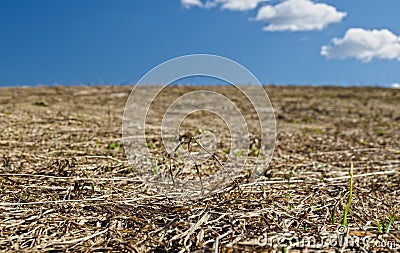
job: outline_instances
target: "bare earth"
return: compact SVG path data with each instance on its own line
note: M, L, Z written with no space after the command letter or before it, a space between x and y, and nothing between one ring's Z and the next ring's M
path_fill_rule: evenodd
M61 251L170 252L293 252L305 249L324 252L341 250L351 252L363 249L371 252L382 251L393 252L400 249L400 89L313 87L268 87L266 89L274 107L278 130L276 148L270 165L258 184L248 183L246 173L217 194L199 199L171 199L146 188L126 159L121 139L122 112L132 87L64 87L0 88L0 192L0 251ZM181 131L182 138L194 135L198 129L212 130L218 139L215 156L223 162L230 145L228 128L215 115L199 114L188 118L183 123ZM252 109L237 90L231 87L213 87L209 89L226 95L239 106L249 124L252 139L248 154L251 158L257 152L259 128L252 116ZM206 87L169 87L149 114L149 125L158 124L165 110L165 103L190 91ZM148 144L154 155L159 157L159 167L168 166L169 161L163 158L164 150L156 127L148 130ZM354 186L346 236L338 235L349 195L349 171L354 163ZM209 160L198 173L209 173L219 169L217 160ZM312 238L316 241L308 245L300 245L299 240ZM339 246L345 237L349 243ZM338 240L328 240L329 235ZM349 242L358 239L358 244Z

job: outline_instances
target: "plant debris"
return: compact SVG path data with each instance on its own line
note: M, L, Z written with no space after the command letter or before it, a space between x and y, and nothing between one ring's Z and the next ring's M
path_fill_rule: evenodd
M394 251L400 247L400 90L373 88L299 87L265 87L276 112L278 133L275 153L264 177L256 183L249 183L245 175L218 193L198 199L183 198L171 199L146 188L126 159L121 139L121 129L123 110L132 87L65 87L1 88L0 99L0 242L0 251L73 251L148 252L296 252L303 250L356 252L363 248L369 251ZM228 130L208 115L202 115L209 118L190 117L182 124L184 134L193 135L200 129L214 129L219 142L215 156L222 159L229 149ZM240 92L231 87L209 87L226 95L241 106L241 110L252 111L240 98ZM160 155L159 166L168 166L168 162L161 159L163 152L160 136L149 132L148 148ZM171 98L202 87L178 87L166 88L164 97ZM346 228L340 227L349 197L349 170L352 163L353 167L351 206L346 214ZM257 125L248 118L253 139L249 155L257 153ZM154 106L149 120L162 119L164 105ZM340 245L344 236L349 239L359 238L362 242ZM337 245L327 239L340 233ZM315 243L303 245L299 241L315 238ZM210 160L207 167L218 166L215 160ZM44 105L32 101L47 101Z

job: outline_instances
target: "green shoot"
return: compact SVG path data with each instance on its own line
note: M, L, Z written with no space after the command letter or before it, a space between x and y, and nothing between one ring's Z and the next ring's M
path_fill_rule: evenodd
M390 217L390 219L385 231L386 234L388 234L393 223L395 219L395 214L393 213Z
M197 135L201 135L204 131L204 130L200 128L196 128L194 131L194 135L196 136Z
M155 173L155 175L159 173L159 170L157 161L154 161L152 164L152 171L154 175Z
M253 147L251 151L251 154L255 156L258 156L259 154L259 149L257 147Z
M289 203L291 198L290 188L291 190L291 185L290 181L291 179L294 175L293 171L289 171L288 175L287 176L287 186L288 190L286 194L285 192L285 197L288 201ZM292 210L293 206L290 202L289 205L289 210Z
M308 116L309 117L305 117L301 120L305 123L311 123L313 120L313 118Z
M294 175L293 171L290 171L287 176L287 181L288 179L287 184L290 188L290 181L291 179Z
M335 205L333 210L331 220L332 224L335 224L336 222L337 207L337 205Z
M113 150L119 149L120 147L120 143L117 143L113 142L109 144L108 149Z
M382 228L380 222L380 220L378 219L376 219L378 232L381 233L382 233Z
M353 191L353 163L351 163L351 167L349 172L350 176L350 185L349 194L346 207L345 210L343 218L342 223L343 226L348 227L348 215L350 211L351 206L351 202Z
M377 133L376 134L379 136L386 136L387 133L383 130L379 130L375 132Z

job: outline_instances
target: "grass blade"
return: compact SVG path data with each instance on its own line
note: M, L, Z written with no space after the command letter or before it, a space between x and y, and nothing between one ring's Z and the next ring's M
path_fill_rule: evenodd
M345 210L343 218L342 223L343 226L348 227L348 215L350 211L351 206L351 202L353 191L353 163L351 163L351 167L349 172L350 176L350 185L349 194L346 207Z
M393 213L390 218L389 222L386 228L385 233L388 234L393 223L395 219L395 214Z

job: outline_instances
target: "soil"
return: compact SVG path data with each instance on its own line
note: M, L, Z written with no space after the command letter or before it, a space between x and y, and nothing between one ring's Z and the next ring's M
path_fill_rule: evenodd
M132 87L125 86L87 87L71 87L0 88L0 237L0 251L88 251L165 252L268 252L289 250L293 252L302 250L355 252L365 248L368 252L400 250L400 93L399 89L280 86L265 86L274 108L277 125L276 147L270 164L256 183L249 181L247 172L216 193L198 198L169 198L146 186L126 157L122 140L122 124L124 108ZM210 159L197 170L187 170L186 177L211 174L221 168L219 162L224 162L231 143L229 130L222 120L212 113L200 112L189 116L183 121L179 137L186 142L204 130L213 132L217 140L215 159ZM161 142L159 126L169 101L189 92L207 87L168 87L154 103L147 117L146 143L162 169L172 165ZM260 127L251 105L236 88L224 86L208 87L208 89L225 95L237 105L248 123L251 141L247 156L254 157L260 148ZM346 226L341 226L349 196L351 180L354 184ZM317 242L305 245L298 242L314 238ZM174 168L179 169L179 162L172 160ZM202 148L193 143L193 150L198 151ZM349 172L352 165L354 176L350 179Z

